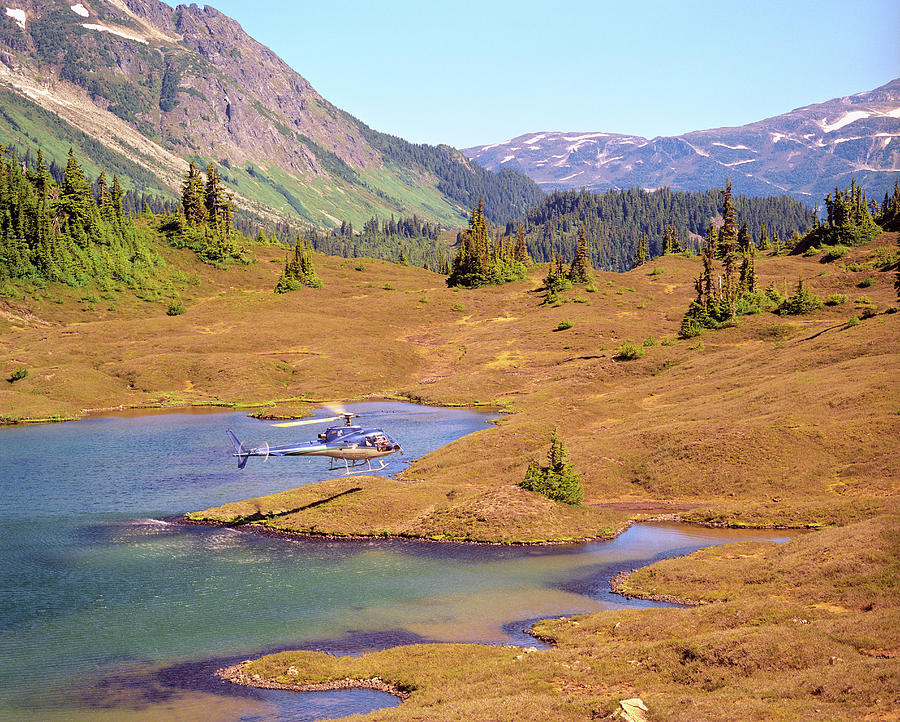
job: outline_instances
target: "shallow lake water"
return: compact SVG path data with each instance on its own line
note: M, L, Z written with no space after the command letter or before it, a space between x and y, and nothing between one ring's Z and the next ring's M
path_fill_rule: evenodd
M48 426L0 429L0 719L138 719L311 720L342 716L397 703L390 695L364 690L301 694L240 688L212 677L217 668L270 650L300 647L350 654L419 640L535 644L521 631L535 618L654 603L627 600L609 593L609 578L618 571L713 544L752 538L785 539L776 533L712 530L673 524L638 524L610 542L546 547L506 547L397 540L347 541L271 538L236 529L181 525L171 519L184 512L331 478L322 459L253 459L239 472L223 430L230 427L246 443L284 443L315 436L316 426L280 430L236 412L95 418ZM406 457L393 456L383 475L400 471L408 460L486 426L490 416L468 410L432 409L397 403L350 404L349 411L392 410L365 423L383 428L404 446Z

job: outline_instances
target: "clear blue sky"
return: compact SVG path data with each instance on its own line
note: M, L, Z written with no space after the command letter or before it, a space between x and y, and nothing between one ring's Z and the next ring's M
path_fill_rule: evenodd
M375 128L416 142L445 143L458 147L502 141L523 133L547 130L624 132L650 137L748 123L831 98L870 90L900 75L900 0L746 0L740 3L681 0L669 2L580 0L564 3L465 1L456 2L331 0L311 2L217 0L210 4L238 21L252 37L270 47L330 101Z

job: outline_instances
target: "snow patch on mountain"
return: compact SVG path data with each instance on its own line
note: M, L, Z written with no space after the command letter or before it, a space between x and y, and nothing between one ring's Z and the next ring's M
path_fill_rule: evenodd
M5 14L13 19L18 26L23 30L25 30L25 25L27 18L25 11L21 9L11 8L5 7Z
M567 142L576 142L601 137L606 137L610 134L607 133L598 132L594 133L588 133L579 135L569 136L562 136L562 139Z
M81 25L86 29L109 33L126 39L135 41L144 44L148 44L148 41L144 38L125 32L121 30L112 28L104 25L92 23L85 23Z
M542 140L546 138L546 134L539 134L529 139L524 141L524 144L529 145L533 145L533 144Z
M749 148L745 145L740 144L738 145L729 145L725 143L721 142L712 142L711 145L723 147L734 150L747 150L753 152L758 152Z
M709 153L703 150L696 147L690 143L682 139L684 143L699 155L705 157L709 157Z
M76 3L78 4L71 5L70 8L74 13L80 16L85 18L89 17L90 13L89 12L82 3Z
M508 145L509 141L505 141L503 142L497 143L483 146L480 148L480 152L484 152L504 145Z
M845 114L835 122L829 124L823 119L819 124L822 129L825 133L833 132L858 120L870 117L871 113L867 111L852 111Z

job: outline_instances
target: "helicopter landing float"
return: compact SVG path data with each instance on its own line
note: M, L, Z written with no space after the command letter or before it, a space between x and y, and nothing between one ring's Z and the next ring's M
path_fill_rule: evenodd
M309 423L321 423L344 417L345 424L327 428L325 432L318 434L318 440L275 446L271 446L267 443L259 447L246 449L231 429L226 430L234 448L233 456L238 458L238 468L243 469L249 457L254 456L264 457L264 461L271 456L324 456L330 458L329 470L342 469L345 474L362 473L382 470L387 465L381 457L402 451L402 447L381 429L351 425L351 419L358 414L345 413L340 416L279 424L273 426L291 426ZM367 468L356 471L350 471L355 467L363 465ZM372 460L376 460L381 466L373 467ZM336 460L343 460L343 466L336 464Z

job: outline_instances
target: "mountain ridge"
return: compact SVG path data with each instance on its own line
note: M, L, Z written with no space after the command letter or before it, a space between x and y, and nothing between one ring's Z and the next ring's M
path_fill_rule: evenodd
M462 152L489 169L514 168L531 176L544 190L585 188L599 191L632 187L652 189L663 186L691 191L721 186L728 174L737 192L755 195L788 193L810 203L817 202L837 185L846 186L853 175L865 190L884 191L900 173L900 77L873 90L800 107L783 114L740 126L698 130L674 136L645 137L620 133L543 131L521 135L503 142L465 148Z
M154 189L175 198L189 160L204 166L213 161L242 208L264 217L289 219L304 225L332 227L344 220L360 223L374 215L417 215L458 227L477 198L483 195L498 220L524 210L543 194L526 176L492 175L450 146L417 146L374 130L329 102L271 50L245 33L238 22L210 6L180 5L174 9L157 0L89 0L71 5L60 0L10 0L6 14L0 14L0 86L17 96L16 108L0 115L0 142L22 146L55 146L55 153L80 130L155 176ZM69 125L52 135L36 108L53 114ZM149 189L146 180L129 181L140 190Z

